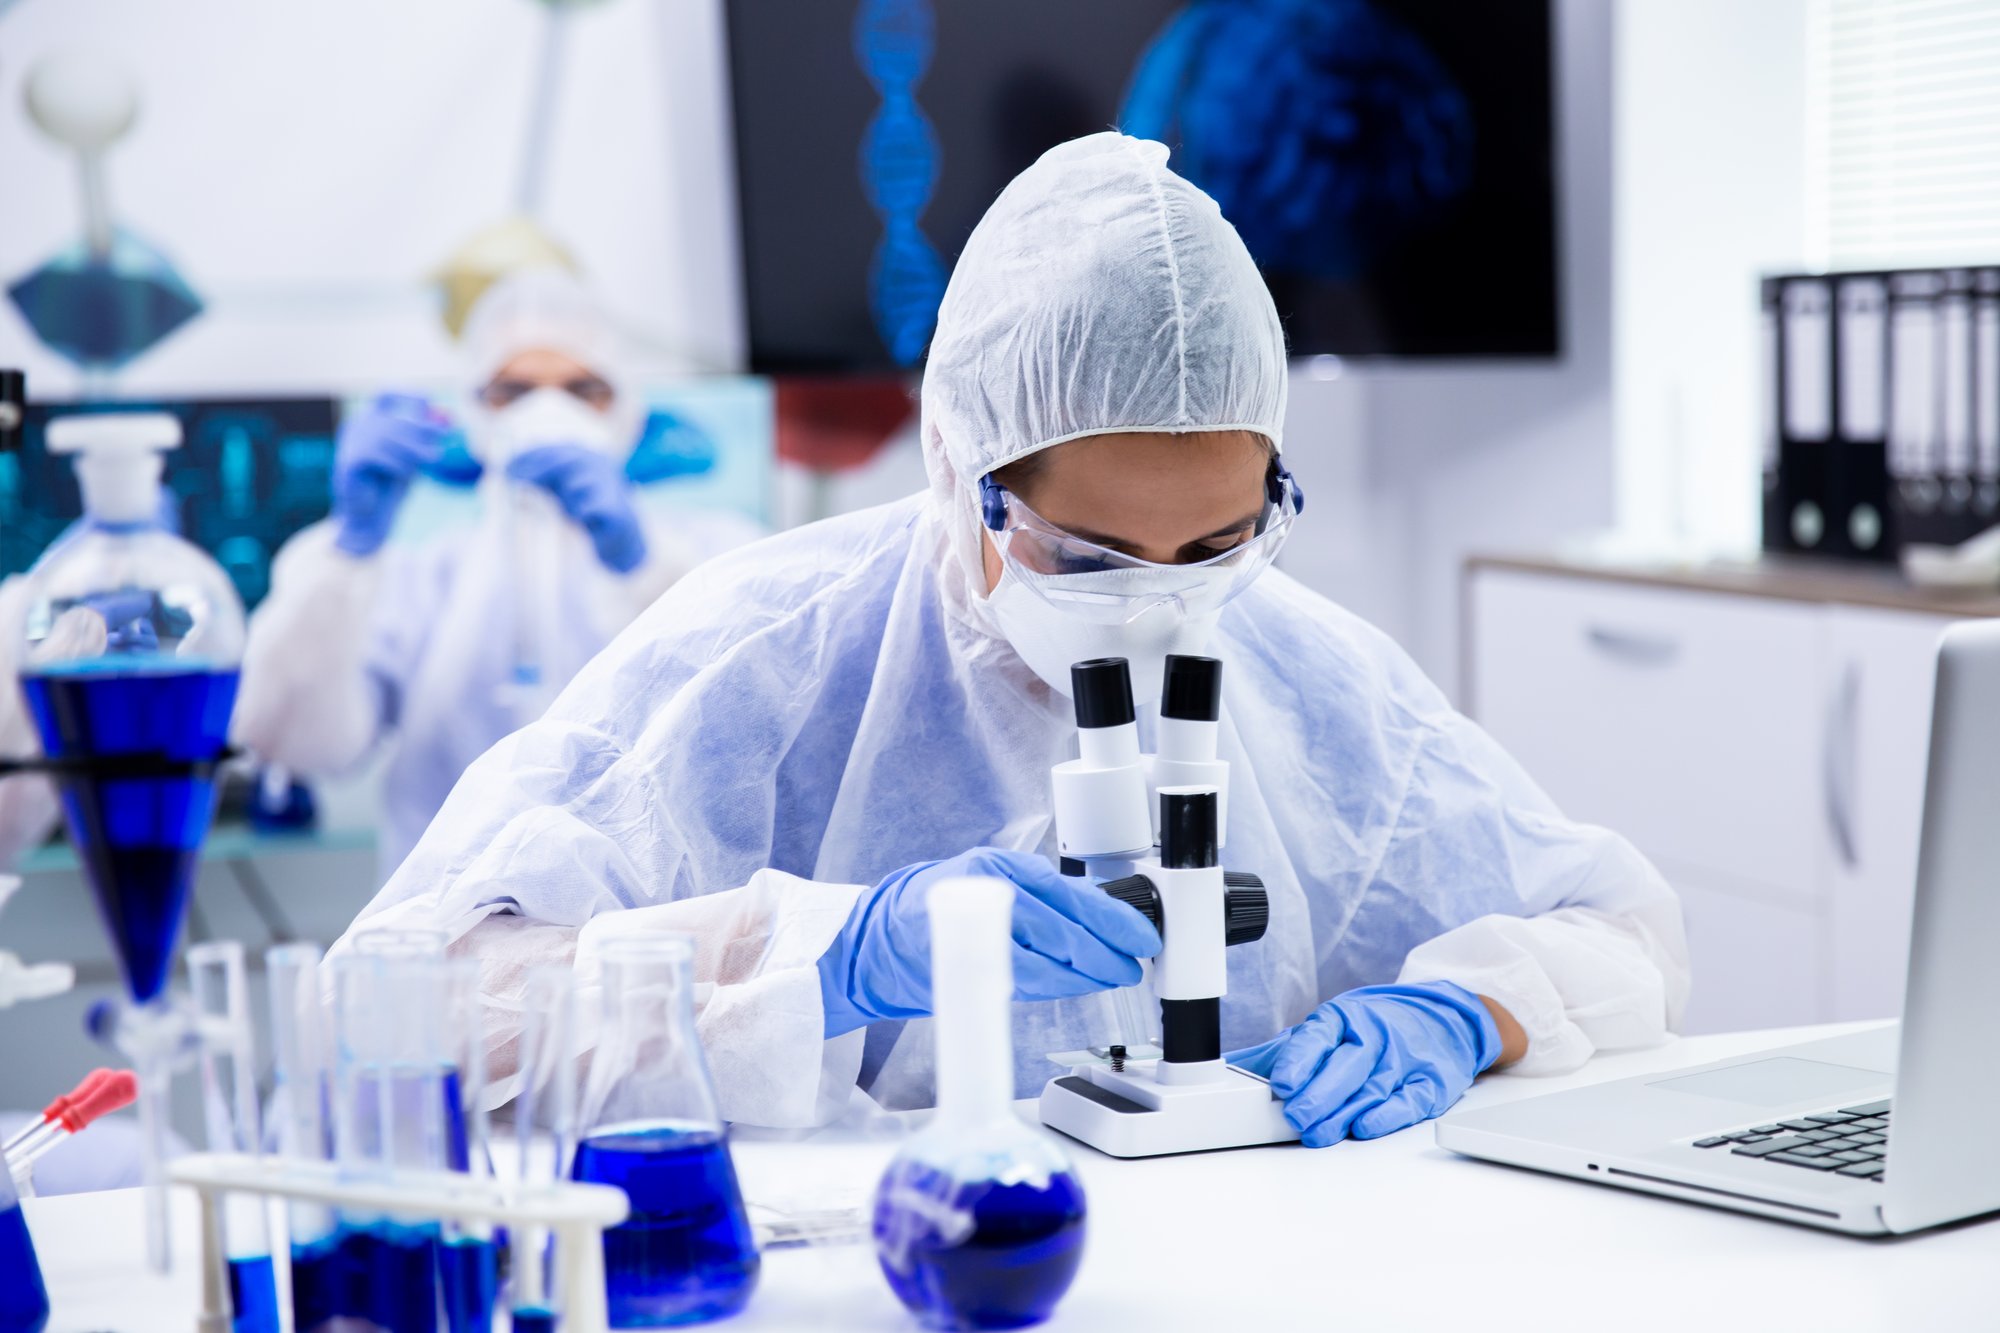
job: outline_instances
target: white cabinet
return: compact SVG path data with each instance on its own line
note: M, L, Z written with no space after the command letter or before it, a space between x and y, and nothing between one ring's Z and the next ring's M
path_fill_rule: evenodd
M1469 576L1470 709L1570 816L1619 830L1651 858L1683 896L1696 978L1685 1030L1695 1032L1894 1015L1899 1009L1925 770L1935 644L1950 616L1476 565Z

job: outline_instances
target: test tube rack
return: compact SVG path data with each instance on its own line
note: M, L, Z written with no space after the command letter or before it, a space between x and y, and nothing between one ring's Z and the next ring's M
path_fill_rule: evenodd
M326 1204L348 1210L505 1225L511 1229L547 1227L555 1239L557 1261L553 1287L562 1301L563 1327L571 1333L603 1333L608 1327L602 1232L626 1220L630 1207L625 1193L614 1187L592 1183L552 1182L527 1188L449 1172L405 1172L393 1183L343 1179L337 1164L239 1154L192 1154L170 1163L170 1180L195 1190L200 1202L202 1302L195 1326L198 1333L231 1333L233 1312L222 1226L223 1196L246 1194Z

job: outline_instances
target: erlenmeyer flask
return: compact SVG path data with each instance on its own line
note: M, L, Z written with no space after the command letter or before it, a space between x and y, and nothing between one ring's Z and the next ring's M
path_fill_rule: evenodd
M583 1093L578 1123L583 1126L571 1178L619 1186L630 1198L630 1218L604 1235L609 1322L615 1328L649 1328L701 1322L734 1313L745 1304L756 1282L760 1263L739 1190L711 1080L695 1031L692 990L692 945L683 937L616 941L604 951L602 1027Z

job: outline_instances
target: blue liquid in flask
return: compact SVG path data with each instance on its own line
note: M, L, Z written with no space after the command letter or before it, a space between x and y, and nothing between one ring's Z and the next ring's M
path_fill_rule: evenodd
M232 1333L278 1333L280 1327L272 1257L268 1255L229 1260L229 1281L233 1313Z
M309 1333L340 1314L351 1313L346 1297L346 1276L343 1269L340 1240L337 1234L317 1241L293 1246L291 1254L291 1276L293 1327L296 1333Z
M0 1210L0 1333L39 1333L46 1326L50 1313L50 1305L32 1241L21 1208L14 1204Z
M1082 1258L1086 1213L1083 1192L1073 1176L1057 1171L1042 1181L1004 1184L991 1179L963 1180L911 1160L891 1170L876 1200L873 1229L883 1272L897 1295L926 1328L953 1330L1011 1329L1047 1320L1076 1275Z
M62 798L72 839L76 844L135 1002L153 1001L165 987L189 892L215 805L215 783L208 777L73 777L62 782ZM172 659L106 658L23 675L23 689L46 753L61 759L159 753L173 760L212 761L223 751L238 680L237 671L192 670Z
M445 1242L438 1248L438 1267L447 1327L451 1333L490 1333L498 1285L497 1250L494 1241L472 1238L462 1238Z
M671 1125L634 1125L589 1135L579 1144L572 1173L575 1180L615 1185L627 1193L632 1208L627 1221L607 1231L604 1238L607 1293L611 1326L619 1328L662 1327L715 1320L742 1309L754 1287L761 1268L725 1140L716 1132Z

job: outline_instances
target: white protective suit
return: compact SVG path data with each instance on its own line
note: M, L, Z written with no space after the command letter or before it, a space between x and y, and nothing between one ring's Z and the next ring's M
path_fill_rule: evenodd
M746 520L695 513L665 516L641 506L646 562L622 576L601 565L585 532L539 495L535 541L506 510L509 485L496 462L481 477L479 524L419 543L390 542L373 556L355 557L335 547L336 519L305 528L279 552L270 595L252 616L231 739L263 760L308 777L341 776L365 763L380 742L390 742L377 851L383 879L403 861L466 767L496 741L535 716L600 649L701 558L754 536ZM629 452L644 415L620 377L614 332L576 280L551 270L530 270L497 284L473 310L464 337L476 384L528 348L556 349L598 373L619 389L606 438ZM531 578L548 621L540 636L542 692L513 689L510 618ZM475 411L468 430L475 455L498 433L487 414Z
M1008 187L971 236L944 299L923 389L929 493L778 536L714 560L680 583L582 672L549 712L473 764L411 858L355 925L439 925L484 963L484 987L499 1008L517 1007L526 964L572 956L587 986L605 939L633 932L695 932L700 1029L729 1120L773 1127L822 1123L843 1110L856 1080L889 1108L930 1104L934 1081L928 1019L824 1038L817 966L863 887L904 866L987 844L1054 855L1049 766L1076 753L1071 706L1026 668L987 615L975 494L979 475L1039 448L1092 432L1250 427L1280 438L1285 352L1267 291L1214 203L1167 169L1165 147L1104 133L1055 148ZM1264 1040L1347 988L1397 979L1448 979L1503 1002L1528 1032L1527 1070L1566 1071L1595 1051L1660 1040L1682 1006L1688 975L1679 905L1654 869L1615 834L1574 824L1383 635L1275 569L1225 607L1209 649L1226 662L1221 755L1233 765L1228 863L1261 875L1271 894L1271 923L1262 941L1230 950L1222 1035L1231 1049ZM1055 1071L1043 1057L1110 1037L1102 996L1015 1006L1016 1091L1029 1096ZM513 1019L501 1014L487 1032L504 1078Z

